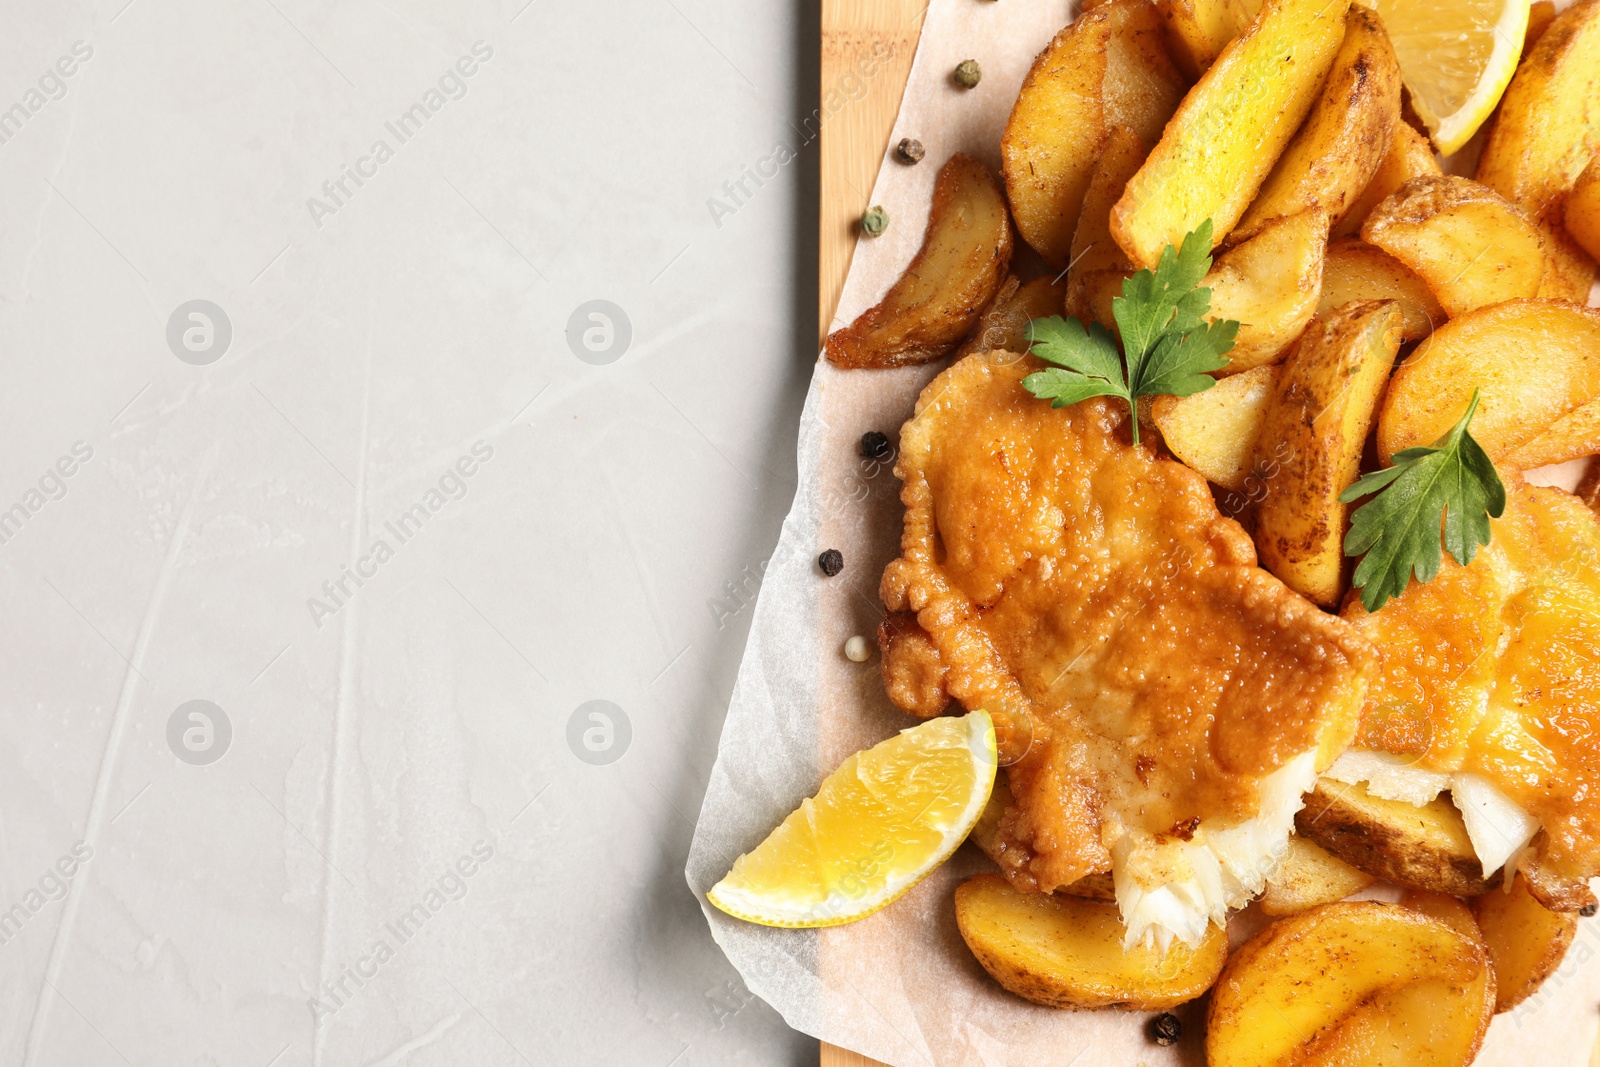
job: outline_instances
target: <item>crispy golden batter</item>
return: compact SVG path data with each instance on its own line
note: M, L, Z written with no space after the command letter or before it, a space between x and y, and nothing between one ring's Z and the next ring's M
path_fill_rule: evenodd
M1529 486L1517 475L1503 473L1509 495L1505 514L1492 522L1492 540L1465 569L1445 555L1439 575L1427 584L1416 584L1372 615L1352 596L1343 612L1379 649L1380 670L1366 700L1357 746L1405 753L1423 770L1480 774L1539 821L1543 829L1523 867L1546 896L1559 897L1559 882L1577 883L1600 873L1600 589L1600 521L1578 498L1561 490Z
M1180 837L1200 819L1250 819L1257 813L1257 782L1298 754L1319 748L1321 767L1348 743L1364 693L1372 652L1348 624L1324 614L1257 566L1251 540L1238 524L1221 516L1201 475L1127 443L1121 404L1095 399L1059 411L1025 393L1019 382L1038 362L1001 353L964 358L929 384L902 433L898 466L906 509L901 557L886 568L880 591L891 612L914 611L926 644L887 643L885 677L927 676L929 644L939 657L943 690L970 709L986 708L994 715L1017 803L1000 827L1020 858L1007 873L1020 886L1048 891L1111 867L1111 849L1124 832ZM915 672L892 662L908 646L919 656ZM915 700L906 709L925 714L930 704Z

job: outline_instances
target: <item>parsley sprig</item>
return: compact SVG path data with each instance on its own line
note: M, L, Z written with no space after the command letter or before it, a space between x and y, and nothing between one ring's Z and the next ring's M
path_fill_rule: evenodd
M1207 323L1203 318L1210 306L1211 289L1198 286L1211 267L1212 224L1209 219L1183 239L1181 250L1167 245L1154 271L1143 269L1124 281L1121 295L1112 300L1112 312L1123 342L1120 355L1116 339L1103 325L1055 316L1033 320L1028 326L1032 354L1055 366L1029 375L1022 384L1034 396L1052 401L1057 408L1102 395L1120 398L1128 404L1134 444L1140 442L1136 403L1139 396L1166 394L1185 397L1211 387L1216 381L1208 374L1225 366L1240 324L1230 319Z
M1413 573L1424 584L1438 573L1441 563L1441 525L1443 546L1462 567L1471 563L1479 547L1491 541L1489 518L1500 518L1506 505L1506 491L1489 457L1467 429L1481 398L1475 388L1465 413L1450 431L1431 446L1412 447L1395 454L1391 467L1362 476L1339 497L1346 504L1373 492L1376 496L1354 512L1344 546L1345 556L1364 555L1353 576L1367 611L1375 611L1405 590Z

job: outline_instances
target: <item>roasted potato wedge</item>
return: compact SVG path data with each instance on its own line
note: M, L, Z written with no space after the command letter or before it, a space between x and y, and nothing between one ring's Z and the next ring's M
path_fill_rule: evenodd
M1488 970L1487 954L1481 942L1436 919L1406 907L1365 901L1328 904L1279 920L1255 935L1235 952L1214 987L1207 1017L1206 1051L1208 1067L1267 1067L1282 1064L1323 1065L1384 1062L1360 1056L1364 1041L1342 1054L1337 1048L1351 1036L1339 1032L1360 1019L1363 1007L1423 982L1444 984L1429 1005L1465 1022L1480 1036L1489 1019L1479 1004L1452 1003L1447 987L1467 987ZM1467 1062L1426 1058L1393 1062L1463 1066ZM1392 1022L1384 1012L1372 1023Z
M1147 143L1154 143L1188 85L1165 53L1162 20L1150 0L1113 0L1086 12L1060 32L1034 61L1008 119L1002 139L1002 172L1016 225L1025 240L1055 269L1066 266L1078 218L1099 152L1109 130L1125 125Z
M1524 878L1517 876L1506 891L1490 892L1474 899L1472 909L1487 945L1496 981L1496 1012L1506 1012L1532 995L1560 965L1577 932L1578 918L1574 913L1547 910L1530 892Z
M1560 226L1566 196L1600 145L1600 42L1600 0L1582 0L1555 17L1523 60L1505 93L1479 160L1476 178L1522 208L1545 229L1551 265L1538 296L1585 303L1595 278L1596 263Z
M1317 314L1325 316L1342 305L1359 300L1394 300L1402 313L1404 341L1421 340L1447 318L1432 292L1417 274L1382 250L1357 239L1339 239L1329 243L1324 257L1321 290Z
M1028 347L1027 327L1031 319L1061 314L1066 292L1066 284L1057 283L1051 276L1042 276L1024 284L1013 278L1009 279L983 314L973 332L957 351L957 358L976 353L995 351L1025 353Z
M1097 288L1108 288L1110 284L1100 279L1114 274L1125 277L1134 270L1131 263L1112 237L1109 226L1110 211L1131 177L1139 168L1147 154L1145 144L1131 128L1118 126L1110 131L1101 150L1087 191L1072 242L1066 306L1068 314L1084 319L1093 315L1090 302Z
M1362 6L1351 6L1347 14L1345 35L1320 96L1307 119L1285 150L1247 211L1229 236L1230 241L1244 240L1260 232L1269 222L1310 209L1320 209L1338 219L1372 181L1394 139L1394 131L1400 124L1400 74L1397 58L1376 12Z
M966 337L1005 281L1015 244L1004 194L986 166L966 155L957 153L942 167L935 185L930 214L921 249L883 299L848 326L832 333L825 343L825 355L838 366L853 368L885 368L925 363L946 356Z
M1111 231L1136 267L1154 267L1164 247L1175 245L1209 218L1213 223L1213 243L1221 243L1234 227L1313 106L1342 41L1349 0L1268 0L1247 31L1230 43L1183 100L1150 155L1113 209Z
M1529 54L1557 15L1553 0L1535 0L1530 6L1522 53L1525 56Z
M1597 155L1580 175L1566 201L1564 211L1564 225L1567 232L1578 245L1591 257L1600 258L1600 155Z
M1280 470L1267 484L1257 507L1255 540L1261 565L1298 592L1326 608L1335 605L1343 594L1343 546L1349 507L1338 496L1356 480L1367 434L1402 341L1401 314L1394 301L1350 303L1311 323L1283 364L1274 394L1268 402L1256 443L1256 462L1279 456Z
M1320 297L1328 218L1321 210L1313 209L1268 223L1257 235L1219 255L1200 285L1211 289L1210 319L1234 319L1242 323L1222 374L1236 373L1277 361L1302 332L1314 314Z
M1160 10L1168 25L1170 51L1180 67L1191 78L1196 78L1211 66L1224 47L1242 32L1256 16L1260 7L1260 0L1160 0Z
M1223 378L1213 387L1186 397L1157 396L1152 403L1152 417L1167 447L1176 457L1215 484L1236 491L1244 488L1265 409L1277 382L1280 367L1268 365Z
M1371 796L1362 784L1351 785L1323 778L1306 798L1306 806L1296 816L1296 831L1358 869L1401 886L1462 896L1483 894L1499 882L1499 876L1486 880L1458 809L1444 795L1421 807Z
M1259 901L1262 911L1271 916L1287 915L1341 900L1373 884L1374 878L1342 861L1306 838L1294 836L1289 839L1289 847L1277 870L1267 881L1267 887Z
M1554 301L1519 300L1480 309L1441 326L1415 350L1394 375L1379 416L1378 449L1384 461L1406 447L1432 444L1459 420L1475 387L1481 390L1481 402L1472 424L1472 435L1497 463L1508 463L1513 455L1536 467L1585 455L1587 451L1564 451L1553 446L1574 443L1560 432L1544 438L1550 450L1524 448L1569 414L1600 398L1600 312Z
M1004 869L1013 866L1006 854L999 833L1001 821L1007 808L1015 802L1005 774L999 774L996 778L989 800L968 838L993 861ZM1062 894L1096 900L1111 901L1115 899L1113 880L1110 871L1088 875L1054 892Z
M1358 237L1362 225L1375 207L1408 181L1420 177L1441 175L1442 170L1428 137L1403 121L1396 124L1391 141L1380 165L1370 181L1339 218L1332 229L1333 235L1340 237Z
M1165 954L1153 947L1123 948L1124 929L1115 905L1069 896L1020 892L998 875L977 875L958 887L955 897L956 922L963 938L983 968L1006 989L1034 1003L1061 1008L1114 1007L1157 1011L1194 999L1212 985L1226 960L1227 936L1219 927L1211 926L1197 949L1176 941Z
M1506 465L1517 470L1530 470L1567 459L1600 453L1600 400L1595 400L1574 409L1554 422L1545 430L1511 450L1505 460Z
M1546 262L1545 242L1539 229L1518 208L1487 187L1460 176L1444 175L1412 179L1376 207L1362 226L1362 238L1402 262L1424 280L1448 315L1455 317L1484 306L1518 298L1532 298L1538 293Z

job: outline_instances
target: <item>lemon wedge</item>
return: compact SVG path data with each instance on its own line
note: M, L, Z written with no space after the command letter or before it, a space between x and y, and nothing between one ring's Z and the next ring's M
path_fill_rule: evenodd
M937 717L850 757L825 779L815 797L803 801L759 846L737 859L728 875L708 892L711 903L731 916L768 926L802 928L841 925L870 915L902 896L948 858L963 841L983 811L993 787L997 761L995 732L988 712L979 709L961 717Z
M1370 5L1378 11L1393 44L1403 78L1417 112L1427 126L1439 151L1447 156L1460 149L1492 113L1515 72L1528 24L1530 0L1378 0Z

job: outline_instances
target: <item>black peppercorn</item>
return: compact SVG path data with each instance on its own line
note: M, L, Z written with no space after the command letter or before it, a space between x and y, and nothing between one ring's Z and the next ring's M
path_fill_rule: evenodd
M898 161L907 165L913 165L921 161L925 155L925 148L919 140L912 138L903 138L898 143L895 150L895 156Z
M844 564L842 553L836 549L827 549L818 556L818 565L825 576L834 577L842 571Z
M889 459L893 455L894 449L887 435L878 431L867 431L861 438L859 448L862 457L881 461Z
M1583 906L1580 910L1580 915L1586 918L1595 916L1600 907L1593 903L1591 903Z
M1150 1029L1151 1037L1158 1045L1169 1046L1175 1043L1181 1036L1182 1029L1180 1021L1177 1016L1169 1012L1165 1012L1156 1016L1152 1022Z

